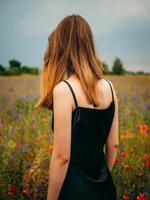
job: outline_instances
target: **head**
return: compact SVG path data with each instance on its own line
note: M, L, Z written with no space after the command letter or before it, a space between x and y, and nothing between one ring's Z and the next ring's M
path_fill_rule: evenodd
M102 78L102 65L100 59L96 55L93 36L90 26L86 20L82 16L73 14L65 17L60 22L57 26L48 37L48 44L44 56L44 65L42 70L41 83L41 97L36 107L41 106L46 107L53 110L53 88L61 81L65 79L69 78L70 75L74 74L79 79L82 86L89 102L94 105L98 105L96 93L95 88L97 81Z

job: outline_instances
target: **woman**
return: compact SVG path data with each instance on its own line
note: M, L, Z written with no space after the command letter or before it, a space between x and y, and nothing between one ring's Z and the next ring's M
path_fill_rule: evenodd
M64 18L58 25L48 38L48 45L44 57L44 67L41 82L41 98L37 105L53 110L52 129L54 132L54 139L53 148L49 170L49 176L47 200L117 200L116 189L112 179L111 172L117 152L118 142L118 101L113 84L109 81L104 79L102 75L102 66L101 62L96 55L92 32L88 23L84 18L79 15L72 15Z

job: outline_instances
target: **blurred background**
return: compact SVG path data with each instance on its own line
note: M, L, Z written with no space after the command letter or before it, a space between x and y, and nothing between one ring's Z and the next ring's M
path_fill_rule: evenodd
M117 189L119 200L146 200L150 199L150 95L150 59L149 55L150 49L150 0L92 0L94 1L84 0L79 1L57 0L15 0L11 1L5 0L0 0L0 104L0 200L12 200L35 199L42 200L46 199L48 175L48 168L53 145L53 133L51 129L51 111L43 108L36 108L34 107L39 97L40 87L40 75L43 64L43 57L47 44L49 35L61 20L66 16L72 14L79 14L87 20L91 27L95 42L96 51L103 64L104 72L103 70L104 77L112 82L116 90L119 102L119 129L120 145L112 173L113 178Z

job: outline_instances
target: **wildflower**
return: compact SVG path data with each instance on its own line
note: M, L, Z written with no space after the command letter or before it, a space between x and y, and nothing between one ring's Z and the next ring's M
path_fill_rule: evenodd
M145 124L144 124L142 129L144 130L142 131L147 131L149 129L147 125Z
M18 143L17 142L15 147L18 148L19 148L23 145L19 143Z
M29 196L29 190L28 192L25 188L22 192L22 195L26 197Z
M115 159L115 163L117 164L119 162L119 158L117 156Z
M148 200L147 196L145 196L147 195L143 193L139 193L136 199L137 200Z
M130 169L130 165L126 164L124 166L126 170Z
M150 167L150 159L146 160L146 166L149 167Z
M40 140L38 139L35 140L35 145L39 146L40 144Z
M144 125L140 125L139 128L140 129L139 132L140 134L146 136L147 134L148 129L149 129L147 125L145 123Z
M129 200L129 196L125 194L123 197L123 200Z
M11 195L15 195L17 192L17 187L14 185L13 185L9 187L8 190L8 194Z
M142 175L142 173L140 172L136 172L136 176L139 177L143 176Z
M121 151L121 156L125 158L127 155L125 154L127 153L123 151L122 153Z
M146 160L150 157L149 156L148 154L144 154L144 157L143 155L144 160Z

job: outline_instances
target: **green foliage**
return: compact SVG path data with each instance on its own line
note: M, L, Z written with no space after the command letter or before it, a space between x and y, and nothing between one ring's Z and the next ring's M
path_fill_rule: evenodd
M18 61L14 59L10 60L9 61L9 67L6 71L6 75L20 75L21 73L21 62Z
M21 69L21 73L24 74L36 74L34 75L39 74L39 69L34 67L23 66Z
M13 60L9 60L9 67L12 68L14 67L21 68L21 62L17 61L19 60L11 59Z
M30 67L29 70L30 68L30 72L28 73L32 74L36 74L34 75L39 74L39 69L34 67Z
M144 71L140 70L142 71L137 71L137 74L144 74Z
M30 72L30 68L27 66L22 66L21 70L22 74L29 74Z
M126 72L125 70L126 74L131 74L135 75L137 73L133 71L126 70Z
M123 66L123 64L121 60L122 59L116 58L115 58L112 69L112 73L115 74L120 75L121 74L125 74L125 70Z
M14 67L16 66L12 67L14 66L10 67L7 69L6 68L6 73L4 74L9 75L20 75L21 73L21 68L19 67Z
M9 76L14 75L29 74L35 75L39 74L39 69L35 67L21 66L21 62L18 61L14 59L13 59L9 61L9 67L4 68L1 64L0 67L0 75L5 75Z
M5 69L0 63L0 75L5 75Z
M103 69L104 74L110 74L109 66L104 62L102 63Z

